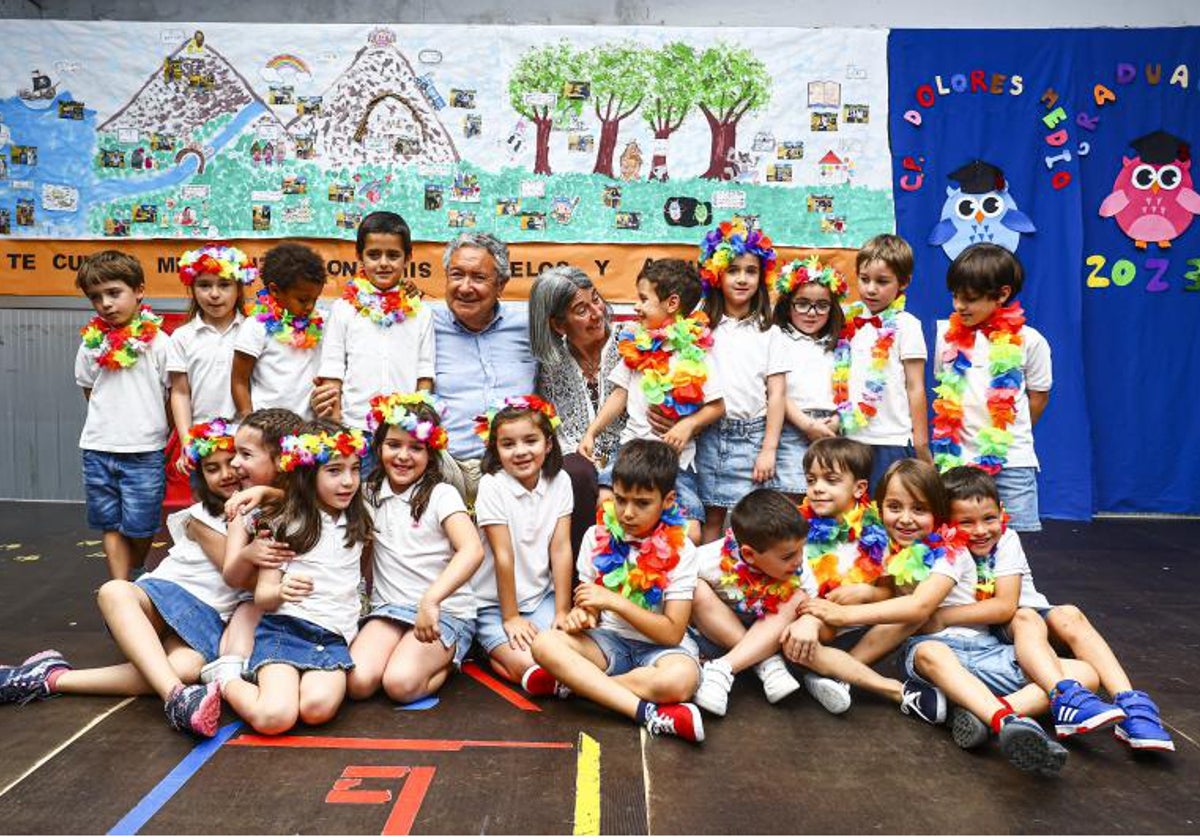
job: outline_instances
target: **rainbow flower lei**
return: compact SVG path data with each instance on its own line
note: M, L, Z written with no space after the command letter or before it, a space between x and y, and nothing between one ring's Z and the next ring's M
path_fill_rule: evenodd
M427 391L381 395L371 397L367 420L368 431L373 434L384 424L401 428L413 437L425 443L429 449L442 450L448 446L448 436L444 428L439 423L421 419L414 410L421 405L427 406L440 416L445 406Z
M975 556L976 570L976 578L975 595L976 601L983 601L995 596L995 575L996 553L997 547L994 546L990 552L984 557ZM1006 510L1001 507L1002 522L1001 531L1002 536L1007 529L1010 518Z
M748 253L758 257L761 265L760 282L769 287L775 276L777 259L771 239L759 230L748 230L744 220L736 219L730 222L724 222L706 233L700 247L700 277L706 294L712 289L718 288L726 269L734 259Z
M780 295L790 294L803 285L813 283L823 286L829 290L836 302L841 302L849 291L848 283L842 274L831 266L823 265L820 261L818 255L814 254L804 259L793 259L784 266L774 284L774 291Z
M865 428L877 412L877 405L884 392L888 359L896 336L896 321L898 314L904 310L906 297L901 294L878 315L863 315L867 310L860 300L855 302L846 311L846 323L835 347L832 380L835 405L840 417L842 434L850 435ZM867 324L874 325L879 332L871 350L871 360L861 399L855 404L850 399L851 342L857 331Z
M421 304L420 297L407 295L401 286L387 290L380 290L361 273L348 281L342 293L342 299L348 302L360 316L367 317L374 323L385 328L403 322L420 310Z
M976 328L965 326L957 313L951 315L941 367L937 373L936 398L933 403L934 420L930 444L939 472L962 465L963 401L978 329L989 339L988 367L991 377L986 394L986 406L990 421L978 434L978 454L972 464L995 476L1003 467L1014 435L1006 428L1016 420L1015 403L1024 382L1023 366L1025 358L1021 330L1026 321L1019 302L997 308L985 323Z
M138 311L127 325L115 328L97 314L80 331L83 347L97 353L97 362L102 369L115 370L132 368L160 331L162 318L154 313L148 305L141 305Z
M883 574L883 560L889 544L889 538L874 504L860 501L853 509L838 517L816 517L807 498L801 507L801 512L809 522L809 531L805 549L805 562L818 581L818 596L822 597L844 583L872 583ZM857 542L858 554L853 564L844 574L841 570L837 550L840 544Z
M627 367L642 373L641 387L649 405L659 405L668 417L675 418L691 415L704 404L703 386L709 376L704 352L712 347L713 341L706 316L700 311L689 317L677 316L675 323L648 331L641 323L624 327L618 335L618 349Z
M506 397L502 400L489 406L486 412L475 417L475 433L486 443L490 436L492 425L497 414L505 408L512 408L544 414L548 419L552 430L557 430L562 423L553 404L536 395L531 394L510 397Z
M617 515L612 500L605 502L598 512L595 534L596 542L592 560L597 573L594 582L626 598L641 607L651 609L662 601L664 591L669 582L670 572L678 565L685 540L686 521L675 504L665 510L653 533L641 541L635 557Z
M250 314L263 324L268 336L273 337L281 343L300 349L314 349L321 339L323 327L323 318L315 311L306 317L297 316L283 308L273 297L267 289L262 289L257 293L256 302L250 309Z
M200 248L186 252L181 256L179 266L179 276L183 285L191 287L198 276L206 274L234 280L244 285L252 284L259 277L259 270L243 251L231 246L219 243L208 243Z
M799 573L784 580L771 577L745 561L741 554L738 543L731 529L726 531L721 551L720 568L722 572L720 585L737 591L740 600L733 608L741 614L754 614L759 618L778 612L779 606L791 599L801 584Z
M967 551L969 536L966 532L951 525L944 525L922 539L891 554L886 562L886 570L898 586L906 586L910 584L919 583L927 578L936 563L949 552Z
M204 458L219 450L234 451L234 424L227 419L218 417L206 423L196 424L190 428L183 444L183 450L189 463L194 467Z
M289 473L300 467L320 466L326 463L336 454L346 458L352 455L363 456L366 451L365 437L361 431L352 429L342 429L336 435L323 432L284 436L280 442L281 454L279 460L280 469Z

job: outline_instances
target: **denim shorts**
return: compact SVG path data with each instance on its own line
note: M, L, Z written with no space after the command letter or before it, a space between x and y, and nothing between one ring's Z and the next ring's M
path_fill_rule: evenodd
M915 448L910 445L900 446L871 444L872 456L872 467L869 485L869 492L873 500L878 498L878 485L884 474L892 463L902 459L915 457Z
M445 648L453 651L453 660L455 667L460 667L463 659L469 650L475 633L476 621L472 619L465 619L449 614L443 608L439 613L440 642ZM360 627L371 620L384 619L410 627L414 627L417 620L417 610L415 606L396 604L384 604L375 608L366 616L360 620Z
M201 654L207 663L217 658L220 640L225 628L225 624L217 611L174 582L150 576L142 576L134 584L144 591L165 623L187 646Z
M484 651L489 653L499 646L508 642L508 637L503 627L503 620L500 606L496 604L479 605L475 631L475 637ZM556 611L555 593L550 588L532 609L520 611L520 616L528 620L541 631L548 630L553 623Z
M995 694L1002 696L1015 692L1030 682L1016 660L1015 647L1002 641L990 633L971 636L944 634L926 635L910 637L900 648L899 656L904 675L929 683L929 681L915 671L914 660L917 646L924 642L941 642L951 649L961 664L972 674L978 678Z
M731 508L752 490L760 488L776 489L778 485L776 478L757 485L752 479L754 464L761 451L765 434L766 418L762 417L749 420L723 418L706 429L698 438L695 466L699 481L699 495L704 505L710 507Z
M600 649L607 661L605 673L610 676L618 676L640 667L651 667L662 657L672 654L682 654L690 657L699 669L698 650L694 641L685 634L679 646L665 646L625 637L611 629L591 629L586 631L587 635Z
M114 531L130 538L150 538L159 530L166 483L164 452L116 453L83 449L82 454L82 468L85 490L87 523L90 528L107 532Z
M354 665L344 638L339 634L300 618L266 612L260 619L255 631L253 652L246 670L252 673L269 664L289 664L301 672L313 670L329 671L353 669Z
M1010 518L1009 526L1017 531L1036 532L1042 529L1039 516L1037 469L1033 467L1013 467L1002 469L994 478L1003 505Z
M776 488L785 493L794 494L803 494L807 492L807 485L803 463L810 441L796 426L785 422L781 435L776 457Z

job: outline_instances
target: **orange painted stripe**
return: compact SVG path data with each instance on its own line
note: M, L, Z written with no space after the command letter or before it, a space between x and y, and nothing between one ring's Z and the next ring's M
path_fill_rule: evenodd
M541 708L509 686L487 673L476 664L468 661L462 668L462 672L468 675L506 700L511 704L524 711L540 712Z
M398 795L396 802L381 833L384 836L408 835L426 794L432 782L436 769L432 767L419 766L412 767L406 780Z
M472 740L383 739L348 737L282 736L243 735L228 741L229 746L367 750L396 751L458 752L466 748L560 749L574 749L575 744L568 742L536 742Z

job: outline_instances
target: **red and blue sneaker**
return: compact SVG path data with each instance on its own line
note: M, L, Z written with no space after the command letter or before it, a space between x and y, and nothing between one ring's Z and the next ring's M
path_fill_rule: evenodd
M1136 750L1152 750L1173 752L1175 748L1171 736L1162 724L1158 708L1145 692L1134 690L1130 690L1115 695L1113 699L1125 712L1126 718L1114 727L1114 736Z
M69 669L70 665L57 650L48 650L30 656L21 665L8 667L0 666L0 703L16 703L22 705L36 699L45 699L55 694L50 684L52 675L55 671Z
M1051 711L1054 721L1056 734L1060 739L1074 735L1087 733L1124 720L1127 714L1120 706L1105 702L1074 680L1063 680L1056 685L1054 694L1051 699Z

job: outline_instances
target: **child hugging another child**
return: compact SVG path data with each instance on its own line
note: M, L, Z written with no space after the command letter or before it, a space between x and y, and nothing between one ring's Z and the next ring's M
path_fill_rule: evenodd
M770 287L776 272L776 255L769 238L758 230L748 230L740 219L709 231L700 248L701 277L705 290L704 312L712 326L713 349L710 354L715 378L721 383L726 413L700 435L697 445L696 466L700 496L705 507L704 542L716 540L723 531L727 510L756 486L776 486L776 458L786 405L786 377L790 369L782 334L771 318Z
M806 491L803 460L809 442L838 435L839 424L832 384L834 349L844 325L842 305L849 287L841 274L831 267L825 266L814 255L804 260L793 260L784 267L774 285L778 296L772 317L785 338L784 345L790 366L787 378L786 422L782 430L777 459L777 479L781 491L798 497Z
M495 671L512 682L520 682L535 666L530 647L538 633L554 627L561 629L571 608L574 563L569 536L574 503L571 480L562 467L562 454L556 429L561 423L552 405L534 395L510 397L479 419L479 431L486 442L475 512L485 549L484 562L471 583L479 610L477 637Z

